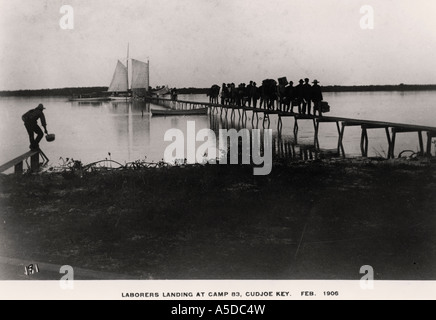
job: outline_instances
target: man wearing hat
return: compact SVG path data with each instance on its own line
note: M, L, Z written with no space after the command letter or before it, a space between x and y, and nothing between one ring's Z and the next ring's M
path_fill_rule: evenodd
M299 81L299 84L295 87L294 91L294 95L296 102L298 106L298 113L301 114L302 114L302 106L304 98L303 97L303 86L304 82L301 78Z
M35 150L39 149L39 143L44 135L42 130L37 123L39 118L44 129L45 134L48 134L46 120L43 111L45 108L43 104L39 104L35 109L32 109L25 113L22 117L24 124L29 136L30 144L30 149ZM35 140L34 133L38 134Z
M302 111L305 115L307 110L307 114L311 115L311 99L312 89L308 78L305 78L304 83L302 88L303 92L303 100L304 98L303 106L303 110Z
M313 82L311 97L314 104L314 115L316 115L316 110L318 110L320 116L322 116L322 113L321 102L323 99L322 91L320 86L318 85L319 81L315 79Z

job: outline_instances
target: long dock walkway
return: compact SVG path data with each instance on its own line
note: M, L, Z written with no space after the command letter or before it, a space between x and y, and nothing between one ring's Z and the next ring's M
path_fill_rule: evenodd
M397 135L401 133L416 133L419 144L419 155L432 156L432 139L436 137L436 127L380 121L327 116L318 116L289 112L273 109L255 108L232 105L225 105L221 104L191 101L174 100L163 98L148 98L147 101L167 108L178 110L189 110L201 108L208 108L210 113L218 113L222 116L231 113L231 118L235 118L236 111L243 120L246 116L247 112L253 112L252 122L255 116L259 120L259 113L263 113L263 122L267 121L270 126L269 115L278 115L278 124L277 131L281 132L283 125L282 118L287 117L294 117L294 134L298 135L299 121L306 120L312 121L315 130L314 139L314 143L319 149L319 129L321 123L335 123L338 131L338 153L345 157L345 152L343 142L346 127L361 127L361 133L360 148L363 157L368 157L368 146L369 144L368 131L375 129L383 129L386 134L388 149L387 158L394 158ZM426 135L426 142L424 145L424 135Z

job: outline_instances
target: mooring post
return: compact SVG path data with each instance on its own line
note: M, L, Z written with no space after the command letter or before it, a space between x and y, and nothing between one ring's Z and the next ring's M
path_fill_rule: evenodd
M419 142L420 150L420 155L423 156L424 154L424 146L423 142L422 131L418 131Z
M313 120L315 132L314 137L314 142L315 148L319 147L319 128L320 122L315 117Z
M364 133L364 129L362 125L361 139L360 146L362 157L366 156L365 155L364 144L364 138L365 140Z
M283 146L282 138L281 140L280 137L277 141L277 143L278 153L279 157L284 157Z
M361 143L362 158L363 157L368 157L368 145L369 141L367 131L367 127L364 125L362 125Z
M292 158L296 158L296 154L295 145L291 143L290 144L292 154Z
M340 126L339 121L335 121L338 133L338 137L340 137L341 133L341 129ZM341 151L340 148L340 144L338 139L338 142L337 151L339 155Z
M281 116L279 116L280 131L281 132L283 128L283 124Z
M298 130L299 130L297 117L294 117L294 135L297 136L298 134Z
M343 144L343 139L346 125L343 122L342 125L340 133L338 140L338 146L339 146L342 153L343 158L345 158L345 152Z
M268 129L270 126L270 119L268 114L266 113L264 113L263 121L262 125L264 130L265 128L265 123L267 119L268 121Z
M277 154L276 145L276 138L274 137L272 137L272 157L275 158Z
M397 134L396 128L392 128L392 132L391 149L391 158L395 158L394 152L395 148L396 138L396 132Z
M435 135L436 137L436 133L428 131L427 134L427 153L426 151L427 156L432 156L431 151L432 143L432 139Z
M35 154L31 156L31 170L34 171L38 171L39 169L39 152L35 153Z
M248 114L246 112L245 116L245 120L244 118L243 123L244 127L247 127Z
M365 149L365 157L368 157L368 147L369 143L368 132L366 128L365 129L365 147L364 145Z
M14 166L14 173L19 174L23 172L23 161L22 161L18 163Z
M391 157L392 151L392 142L390 134L389 129L388 127L385 127L385 130L388 142L388 159L392 158Z

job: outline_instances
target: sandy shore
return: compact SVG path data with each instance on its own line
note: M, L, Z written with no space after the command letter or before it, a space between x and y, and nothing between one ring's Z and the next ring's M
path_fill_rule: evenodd
M0 257L10 259L2 265L0 260L0 279L16 280L25 279L21 266L15 266L13 261L39 261L54 265L68 265L100 273L109 280L117 275L133 279L361 279L360 266L372 265L377 280L436 280L436 225L435 210L436 164L430 161L318 161L307 163L275 164L270 176L253 176L251 167L218 165L132 170L82 172L75 170L53 173L0 176ZM51 278L41 272L41 279Z

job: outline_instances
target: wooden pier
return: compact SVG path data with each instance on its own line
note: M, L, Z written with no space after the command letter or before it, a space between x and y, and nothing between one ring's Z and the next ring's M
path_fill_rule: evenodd
M33 172L39 171L41 165L40 160L40 156L43 160L42 165L46 164L50 160L46 156L42 151L43 150L37 149L39 150L32 150L25 153L15 158L0 166L0 174L14 167L14 173L18 174L24 172L24 163L26 163L28 168ZM27 162L30 157L30 164Z
M319 129L321 123L335 123L338 133L338 142L337 147L338 153L345 157L345 149L343 145L343 141L346 127L361 127L360 149L363 157L368 157L368 150L369 142L368 131L378 129L384 130L387 138L387 159L395 157L395 148L397 140L397 135L401 133L416 133L418 138L419 148L419 155L426 156L432 156L432 139L436 137L436 127L378 121L338 117L309 115L278 110L274 109L256 108L252 108L244 106L216 104L212 103L188 101L166 99L162 98L149 98L147 101L161 106L178 110L187 110L199 108L208 108L210 113L223 115L227 118L229 111L233 120L237 111L241 119L247 119L247 112L253 112L252 121L253 127L255 117L259 122L259 113L263 113L263 127L267 123L269 129L270 124L270 115L278 115L278 121L277 129L280 134L283 127L282 117L290 117L294 118L294 134L297 138L299 127L299 122L304 121L312 121L315 130L314 139L314 143L315 147L319 148ZM426 134L426 144L424 144L424 134Z

